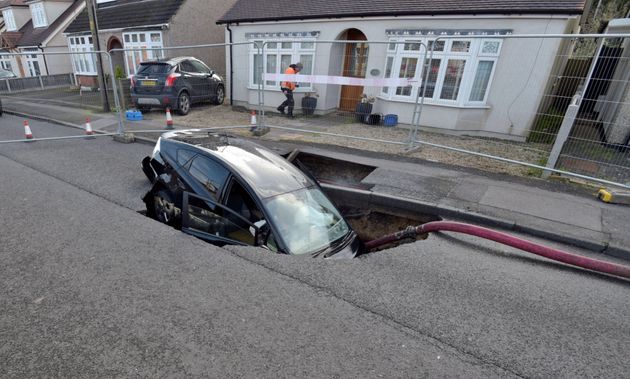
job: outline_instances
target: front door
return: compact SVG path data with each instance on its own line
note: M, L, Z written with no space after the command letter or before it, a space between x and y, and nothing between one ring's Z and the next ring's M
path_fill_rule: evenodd
M366 41L365 35L360 31L356 29L348 30L346 39L358 42L347 43L345 47L345 56L342 76L348 77L365 78L368 54L368 44L360 41ZM357 104L360 100L364 90L363 86L342 85L339 108L340 110L354 112Z

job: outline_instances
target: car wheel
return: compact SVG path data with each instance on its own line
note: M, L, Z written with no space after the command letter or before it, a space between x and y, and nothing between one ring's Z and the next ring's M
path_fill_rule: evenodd
M142 112L149 112L151 108L148 106L137 106L137 109Z
M154 214L157 220L163 223L168 225L172 225L175 223L177 215L176 208L172 194L168 191L163 189L154 194L153 204L153 208Z
M178 100L178 113L181 115L186 115L189 113L191 105L191 101L190 97L187 92L183 92L179 95Z
M223 103L225 98L225 91L223 86L219 85L217 88L216 92L216 96L214 97L213 102L214 104L219 105Z

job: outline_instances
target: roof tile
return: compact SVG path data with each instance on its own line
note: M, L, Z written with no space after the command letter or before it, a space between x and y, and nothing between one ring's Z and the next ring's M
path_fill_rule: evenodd
M167 24L185 0L149 0L142 1L138 0L134 1L128 0L123 2L119 0L119 5L103 6L98 8L97 13L98 23L99 29L103 30L110 29L119 29L152 25ZM89 31L89 24L87 11L84 11L66 28L65 33L72 33L85 32Z
M269 0L265 1L253 0L239 0L217 23L249 22L279 20L296 20L303 19L382 16L458 14L534 14L538 13L555 14L580 14L584 11L585 0L455 0L355 0L351 1L327 0Z

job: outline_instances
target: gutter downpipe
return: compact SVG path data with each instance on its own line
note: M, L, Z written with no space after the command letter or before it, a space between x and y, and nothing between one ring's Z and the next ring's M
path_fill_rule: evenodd
M230 74L230 105L233 106L233 49L232 42L233 44L232 35L232 31L230 28L230 24L226 22L226 29L228 30L229 34L229 52L230 62L229 66Z

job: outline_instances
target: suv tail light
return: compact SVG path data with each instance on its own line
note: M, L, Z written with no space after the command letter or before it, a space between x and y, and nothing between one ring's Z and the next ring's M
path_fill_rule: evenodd
M167 76L165 84L166 87L172 87L175 83L176 79L180 77L182 75L178 73L172 73Z

